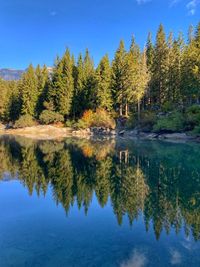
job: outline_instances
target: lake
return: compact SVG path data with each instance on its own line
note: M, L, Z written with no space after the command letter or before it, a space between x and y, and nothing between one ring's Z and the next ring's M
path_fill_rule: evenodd
M192 143L185 144L150 141L100 141L67 139L59 141L36 141L20 137L0 137L0 267L47 266L81 266L108 266L131 267L187 266L194 267L200 266L200 145Z

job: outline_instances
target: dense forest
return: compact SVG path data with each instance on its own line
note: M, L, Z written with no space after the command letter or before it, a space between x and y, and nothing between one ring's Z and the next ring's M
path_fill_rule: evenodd
M117 144L109 142L95 142L84 140L73 141L68 139L62 142L52 141L44 141L36 142L30 139L2 137L0 141L0 179L18 179L31 195L37 193L40 197L51 191L56 204L61 204L68 215L73 206L77 204L80 209L84 209L86 214L90 208L93 197L97 198L99 205L103 207L110 202L114 213L119 224L128 218L130 225L142 215L147 231L153 228L157 240L163 231L167 233L175 230L177 234L184 229L187 236L191 233L196 240L200 240L200 166L199 162L200 154L199 146L195 144L176 145L168 143L147 143L142 145L138 143Z
M182 33L175 37L172 32L167 37L162 25L160 25L154 43L150 32L145 47L142 51L132 36L130 47L127 51L122 39L111 63L107 54L104 56L96 67L87 49L84 55L80 54L76 62L75 57L67 49L62 57L57 57L52 72L49 72L47 67L38 65L35 69L31 64L19 81L8 81L0 80L0 91L1 95L0 106L0 120L5 123L9 122L17 127L33 125L36 121L45 124L62 122L66 126L76 125L80 127L87 127L94 124L100 125L102 120L105 125L108 120L108 126L113 126L112 119L126 118L126 127L134 127L138 125L147 130L194 130L200 133L200 23L194 28L189 26L188 37L184 38Z

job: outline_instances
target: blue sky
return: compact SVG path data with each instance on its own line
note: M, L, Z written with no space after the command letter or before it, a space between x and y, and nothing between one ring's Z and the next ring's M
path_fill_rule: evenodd
M162 22L167 33L173 29L176 35L180 31L186 34L190 24L196 25L200 20L200 0L54 0L0 0L0 30L1 34L0 43L0 68L6 67L22 69L26 68L29 63L38 64L36 63L45 64L51 66L57 54L61 55L68 46L77 58L78 52L82 52L88 48L96 64L104 54L108 53L111 60L118 45L120 39L124 39L128 48L130 44L131 35L134 34L139 45L143 48L149 31L155 36L159 24Z

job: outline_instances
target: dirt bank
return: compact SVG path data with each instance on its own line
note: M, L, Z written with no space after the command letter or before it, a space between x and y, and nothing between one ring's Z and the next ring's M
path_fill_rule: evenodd
M39 126L21 128L19 129L7 129L3 126L0 127L0 135L15 135L22 136L34 139L43 140L57 139L71 137L84 138L89 139L93 137L112 138L134 139L155 140L183 141L196 141L200 142L200 138L191 135L187 133L150 133L138 132L134 130L112 130L99 127L95 127L82 130L75 130L71 128L63 127L63 128L50 125L37 125Z

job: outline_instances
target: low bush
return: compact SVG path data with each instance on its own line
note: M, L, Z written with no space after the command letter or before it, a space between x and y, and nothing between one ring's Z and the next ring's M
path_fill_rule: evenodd
M125 124L125 127L128 129L132 129L136 127L137 125L137 114L135 113L131 113L127 120Z
M192 132L194 134L199 136L200 134L200 124L199 126L195 126L195 127Z
M76 122L73 120L67 120L65 123L65 127L71 127L69 128L73 127L72 128L76 125Z
M78 122L77 125L76 123L77 128L81 128L98 127L103 127L113 129L115 129L116 125L115 121L110 115L108 112L102 109L97 109L95 113L91 110L89 110L85 111L82 117Z
M154 125L155 124L157 119L156 114L155 112L151 111L144 111L141 113L140 124L141 125L139 125L142 130L142 131L146 131L148 132L152 130ZM126 123L126 127L129 129L132 129L138 126L138 120L137 113L132 113L128 119Z
M165 117L159 118L153 128L153 131L156 132L179 132L183 130L184 128L184 119L182 114L177 112L175 112L170 114Z
M162 105L161 110L163 112L169 112L173 110L174 108L173 104L169 101L167 101Z
M53 111L47 110L45 110L40 114L39 119L42 124L47 124L45 125L56 123L62 122L64 121L64 117L60 114Z
M78 122L78 126L79 124L80 128L86 128L92 126L92 124L94 120L94 112L91 110L86 110L83 115L81 119Z
M27 114L28 115L23 115L15 122L14 127L14 128L18 128L31 127L36 125L36 121L31 117L33 116L31 116Z
M157 120L156 113L151 111L144 111L146 112L142 112L141 115L140 126L142 130L147 132L152 131L155 124Z
M187 130L193 130L196 126L200 126L200 106L196 105L194 105L190 107L186 110L186 124Z
M93 126L99 127L103 127L113 129L115 129L116 125L115 121L110 115L108 112L102 109L97 109L95 113L94 114L92 125Z

